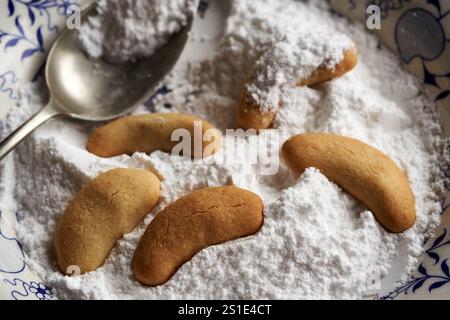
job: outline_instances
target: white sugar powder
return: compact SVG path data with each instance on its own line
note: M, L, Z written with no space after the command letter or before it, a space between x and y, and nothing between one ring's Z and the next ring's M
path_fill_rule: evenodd
M79 33L80 42L82 46L89 55L96 58L103 57L109 61L120 63L150 56L160 47L165 44L169 37L179 31L187 24L195 9L196 0L98 0L97 5L97 15L89 18L87 22L82 27Z
M318 67L323 66L331 70L344 59L344 51L352 49L353 43L345 34L330 34L330 32L318 32L314 30L309 30L283 36L283 40L271 44L267 50L256 62L251 73L247 86L247 90L253 102L260 106L262 110L269 111L277 110L285 95L290 95L286 90L293 90L297 84L311 76L311 75Z
M158 299L163 298L319 298L344 299L359 298L368 293L367 279L372 280L389 272L393 264L405 271L395 279L402 279L413 267L421 252L424 239L438 225L443 183L442 170L444 153L439 128L431 111L432 105L422 96L422 88L416 79L404 71L396 57L378 45L377 39L366 33L363 27L331 15L314 2L296 2L288 0L234 0L231 14L215 55L204 61L179 65L165 82L174 92L158 99L155 105L156 111L194 113L209 120L222 129L235 127L234 116L238 98L255 62L279 36L312 29L330 35L345 34L355 43L359 51L360 62L357 68L346 76L315 88L292 88L283 93L283 101L275 125L281 132L281 141L270 138L265 142L279 148L286 137L303 132L334 132L362 140L390 155L407 174L416 197L417 223L413 228L400 235L387 233L375 220L372 213L316 170L311 168L296 180L283 165L274 176L259 175L261 163L249 167L247 155L238 153L237 161L223 164L218 160L229 148L215 156L189 163L161 152L101 159L85 151L86 138L92 126L58 119L40 129L17 149L14 160L16 181L16 191L9 205L20 209L24 218L17 226L19 237L24 244L28 266L52 287L57 298L126 298ZM144 287L134 280L131 267L133 252L147 225L161 208L194 189L232 183L253 191L262 197L266 205L264 226L257 235L204 249L181 267L167 284L154 288ZM57 271L53 240L55 225L70 198L90 179L106 170L118 166L156 169L165 179L162 185L162 202L135 230L120 240L104 266L94 272L73 278L64 277ZM14 127L28 114L42 106L38 88L31 87L24 91L21 105L10 116L9 123ZM252 154L257 152L257 146L243 139L238 139ZM398 263L398 252L405 252L404 263ZM142 106L136 113L146 112Z

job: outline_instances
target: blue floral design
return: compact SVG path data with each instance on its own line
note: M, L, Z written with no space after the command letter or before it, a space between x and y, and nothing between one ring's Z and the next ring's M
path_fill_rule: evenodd
M441 260L440 255L435 251L445 246L450 246L450 237L447 237L447 229L444 229L443 233L435 239L430 248L425 251L425 254L434 260L434 265L440 264L440 269L438 273L431 273L423 263L420 264L418 268L418 275L413 275L407 282L386 295L378 298L380 299L389 300L397 298L399 295L404 294L404 295L413 294L425 285L428 285L428 292L431 292L447 284L450 284L450 276L449 259Z
M425 251L426 254L435 261L434 265L437 265L440 261L440 257L435 251L440 248L447 245L450 245L450 238L446 241L444 241L447 235L447 229L444 229L444 230L443 234L442 234L436 238L432 245L429 249Z
M15 265L15 267L9 267L12 269L4 269L0 268L0 273L9 274L18 274L25 270L26 267L24 259L24 254L22 245L17 238L13 237L9 237L4 234L0 228L0 237L5 240L7 241L7 243L12 245L15 247L17 247L20 253L20 257L13 264L10 260L11 265Z
M398 288L394 291L385 296L381 297L381 299L386 300L390 300L395 298L402 294L408 295L410 293L415 293L419 289L426 283L429 282L430 284L427 290L430 292L443 286L450 283L450 276L448 262L447 264L448 258L441 263L441 268L442 274L429 274L423 264L420 265L418 269L420 273L420 276L412 276L410 281Z
M440 90L434 98L436 102L442 101L450 96L450 90L447 88L442 88L438 83L438 78L450 78L450 71L439 74L430 71L427 67L426 62L439 59L445 49L449 41L442 25L443 19L450 14L450 10L443 12L443 7L440 0L423 0L423 3L428 5L430 9L433 7L437 14L422 8L413 8L406 10L396 22L395 32L397 49L403 61L408 65L415 58L420 58L422 62L424 83ZM407 4L412 4L411 0L367 0L366 7L370 5L378 5L381 10L381 19L387 19L391 11L405 10ZM355 10L357 7L357 0L348 0L349 10Z
M0 93L2 93L6 94L9 98L14 100L17 98L14 91L14 86L18 81L18 79L13 71L8 71L0 75Z
M450 39L447 39L441 20L448 15L450 11L442 13L442 8L440 0L427 0L426 3L434 7L438 13L436 16L429 11L421 8L414 8L403 12L402 16L397 20L395 29L397 49L404 62L408 64L415 58L418 57L422 60L424 79L425 84L441 89L436 79L445 77L450 78L450 73L438 74L429 71L424 61L433 61L439 58L445 50L446 44ZM370 0L367 4L373 4L378 5L381 9L383 20L388 17L389 11L403 9L405 4L411 2L411 0ZM436 102L447 98L450 94L450 90L443 90L434 97Z
M5 42L4 49L5 52L10 48L14 47L18 44L22 42L26 42L28 47L22 54L21 59L22 61L26 58L30 57L36 53L40 52L41 53L45 52L43 39L42 32L42 27L37 28L36 32L35 37L30 37L30 35L26 35L20 19L20 15L15 18L15 24L17 31L15 33L0 31L0 41Z
M59 32L59 27L52 23L51 15L49 9L55 8L59 14L63 16L67 15L67 11L69 7L75 5L79 5L79 0L8 0L8 4L9 16L13 16L16 11L16 7L21 5L27 7L28 16L31 26L33 26L36 20L36 16L45 16L47 23L47 27L49 31Z
M419 8L410 9L404 12L397 22L395 31L397 48L403 61L408 64L415 58L420 58L423 66L424 83L442 90L435 97L436 102L447 98L450 94L450 90L440 87L437 81L438 78L450 78L450 69L448 73L438 74L431 72L427 67L426 62L436 60L444 53L447 43L450 39L446 38L446 34L442 25L441 20L450 13L450 11L442 14L441 7L439 0L427 1L437 9L438 15L434 15L429 11Z
M6 283L15 287L11 292L11 297L15 300L19 300L22 298L28 297L31 295L40 300L49 300L53 298L53 296L50 288L48 288L45 284L33 281L27 282L16 277L11 280L9 279L3 279L4 283ZM0 236L7 241L11 241L15 243L19 249L20 255L20 268L19 266L14 270L6 270L0 269L0 273L3 273L7 275L16 275L21 273L25 270L26 266L24 259L24 254L22 245L19 240L13 237L7 237L0 229Z
M15 32L8 32L0 30L0 43L4 43L4 50L14 47L20 43L26 43L27 47L22 53L21 58L22 61L27 58L32 56L37 53L45 53L43 34L43 26L39 26L33 34L27 33L23 25L25 18L18 14L16 8L18 5L27 6L28 18L30 26L34 26L37 16L46 16L47 26L48 30L56 33L59 32L59 28L53 24L49 10L55 7L60 15L66 15L68 7L78 4L78 0L8 0L7 7L9 17L14 17L15 28Z
M73 6L79 6L79 0L5 0L0 3L0 9L14 22L12 30L4 30L0 29L0 51L7 52L21 44L22 52L18 53L21 61L23 61L38 54L44 55L46 50L45 39L44 35L50 32L55 34L59 34L59 27L55 24L54 12L61 16L66 16L70 14L69 8ZM14 84L19 80L14 72L8 70L0 75L0 94L5 94L8 98L13 100L17 99Z
M5 282L17 288L11 292L11 295L14 300L20 300L21 298L25 298L30 296L30 294L35 296L39 300L49 300L53 299L53 295L51 289L46 286L45 284L36 282L35 281L27 282L18 278L14 278L13 280L4 279L4 283Z

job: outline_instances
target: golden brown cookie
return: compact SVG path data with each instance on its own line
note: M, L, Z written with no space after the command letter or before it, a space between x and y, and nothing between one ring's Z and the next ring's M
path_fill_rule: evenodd
M57 226L54 241L57 255L58 265L62 273L70 274L74 267L82 273L93 271L102 266L116 242L125 234L130 232L146 214L150 212L158 202L160 195L160 181L155 175L147 171L135 169L115 169L102 174L88 183L69 203L62 217Z
M182 264L188 261L203 248L253 234L260 230L264 221L262 200L256 194L233 186L207 188L192 192L171 204L158 214L148 227L135 252L133 262L134 275L139 282L150 286L156 286L167 282Z
M282 156L287 165L297 174L302 174L307 167L316 167L329 179L343 188L368 207L373 213L379 222L388 230L395 233L400 233L410 228L415 222L416 217L415 208L415 200L406 175L390 158L378 150L360 141L342 136L330 134L301 134L291 138L282 146Z
M340 77L344 75L350 71L356 66L358 62L358 58L356 48L352 48L352 49L344 51L344 56L343 60L339 63L335 65L334 69L330 69L324 66L319 67L318 69L311 74L308 78L299 80L296 86L311 86L318 85L336 78Z
M182 114L162 114L154 113L150 114L129 116L116 120L97 129L90 136L87 143L87 150L96 155L102 157L112 157L124 154L132 154L136 152L152 153L157 150L169 152L179 143L178 136L176 141L172 141L172 135L176 129L183 129L189 136L187 140L191 146L187 149L188 156L199 158L208 156L213 154L219 150L221 145L221 133L211 124L194 116ZM197 142L197 153L195 147Z
M264 111L254 100L248 90L248 85L245 85L238 104L237 113L237 122L239 127L245 129L251 129L260 130L269 128L272 124L276 116L277 112L273 111ZM350 71L357 65L358 58L356 50L354 47L353 49L345 51L343 60L331 69L325 65L321 66L316 70L306 79L299 79L296 85L300 87L305 86L312 86L317 85L341 76ZM274 106L275 111L280 106ZM253 80L249 80L250 83Z

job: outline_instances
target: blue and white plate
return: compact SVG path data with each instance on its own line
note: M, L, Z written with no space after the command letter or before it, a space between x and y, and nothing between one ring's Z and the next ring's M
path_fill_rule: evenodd
M376 4L381 8L382 28L379 34L384 44L396 52L411 71L424 80L431 98L436 102L446 134L450 133L450 0L328 0L336 11L352 19L366 21L366 10L368 5ZM0 120L4 118L9 109L14 106L20 85L34 80L42 69L47 52L78 0L0 0ZM441 227L437 230L436 237L427 241L425 254L421 257L417 270L403 286L376 296L376 298L393 299L450 299L450 214L443 210ZM20 216L14 212L6 210L0 213L0 299L37 299L44 300L52 298L51 291L42 280L33 275L25 264L22 247L11 226ZM203 32L207 31L209 38L218 38L226 18L226 11L223 7L224 1L211 1L201 1L202 17L194 27ZM210 55L214 47L213 43L206 42L189 47L184 55L185 59L194 60ZM449 202L443 199L444 209ZM80 1L83 5L91 0Z

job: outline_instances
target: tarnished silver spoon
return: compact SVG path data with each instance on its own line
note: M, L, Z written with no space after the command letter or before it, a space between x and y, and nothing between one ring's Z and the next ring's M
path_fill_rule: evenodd
M0 143L0 161L19 144L23 139L49 119L59 116L64 116L76 119L90 121L101 121L110 120L125 115L144 102L153 94L158 84L173 68L180 56L187 42L189 33L193 22L193 16L191 16L187 25L149 58L123 64L111 64L103 60L90 58L78 47L76 31L67 29L64 30L54 44L48 55L45 73L47 85L50 92L50 100L47 106L16 130L10 136ZM92 5L82 12L81 21L85 21L90 16L96 14L95 5Z

